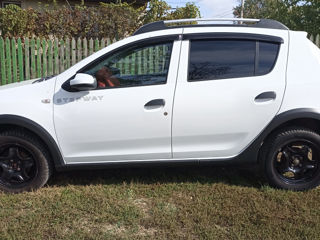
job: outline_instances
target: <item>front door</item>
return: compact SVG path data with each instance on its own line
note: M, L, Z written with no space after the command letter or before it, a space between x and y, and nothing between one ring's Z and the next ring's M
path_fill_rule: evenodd
M171 119L173 98L176 81L178 58L180 50L180 42L167 41L154 43L143 43L126 47L121 50L113 52L87 66L79 72L92 75L97 79L98 85L96 90L72 92L58 84L54 99L54 121L59 144L66 163L93 163L134 160L170 159L172 155L171 146ZM62 82L59 78L57 82Z

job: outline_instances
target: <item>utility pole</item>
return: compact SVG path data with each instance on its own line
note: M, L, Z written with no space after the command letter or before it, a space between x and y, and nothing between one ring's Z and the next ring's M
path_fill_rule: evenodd
M241 9L241 16L239 17L244 18L244 8L245 0L242 0Z

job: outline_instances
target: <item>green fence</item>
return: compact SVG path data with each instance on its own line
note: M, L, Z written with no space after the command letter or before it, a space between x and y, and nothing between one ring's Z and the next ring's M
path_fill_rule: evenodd
M4 39L0 36L0 84L2 85L14 82L54 75L58 74L62 72L79 61L115 41L107 38L103 39L73 39L48 39L32 38ZM320 34L316 36L310 35L310 39L320 48ZM161 50L156 52L162 53Z
M107 38L99 40L97 39L69 39L67 38L62 40L58 39L22 38L13 39L5 38L0 37L0 67L1 85L36 78L59 74L79 61L115 41Z

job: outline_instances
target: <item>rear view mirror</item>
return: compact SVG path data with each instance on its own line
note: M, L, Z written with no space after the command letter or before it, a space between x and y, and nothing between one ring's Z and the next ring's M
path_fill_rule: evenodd
M97 83L96 79L92 76L88 74L80 73L78 73L70 82L70 87L75 90L80 91L91 90L96 88L97 87Z

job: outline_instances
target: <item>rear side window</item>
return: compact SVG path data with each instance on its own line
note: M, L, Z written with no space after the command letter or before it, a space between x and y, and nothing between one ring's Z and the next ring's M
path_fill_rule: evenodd
M189 75L188 80L191 81L214 80L218 79L235 78L248 77L267 74L272 70L277 58L279 48L279 44L266 42L261 42L253 40L232 40L219 39L215 40L191 40L189 66Z
M279 50L279 44L266 42L259 42L259 60L257 68L257 75L264 75L272 71L273 68L277 59L278 54Z

